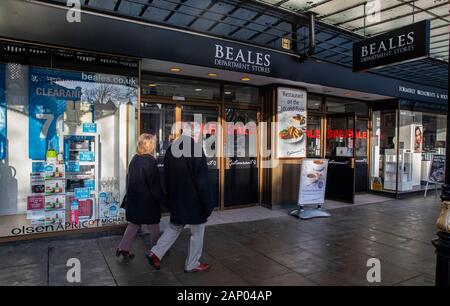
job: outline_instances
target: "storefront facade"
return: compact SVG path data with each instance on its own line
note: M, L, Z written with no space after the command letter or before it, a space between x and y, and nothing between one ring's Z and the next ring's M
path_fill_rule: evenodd
M10 17L2 21L0 65L0 154L1 165L0 210L0 239L19 239L70 232L96 231L126 224L120 202L125 193L125 179L128 163L134 154L137 136L142 133L152 133L158 137L157 157L162 174L164 154L182 122L199 123L196 137L201 137L207 157L213 196L218 210L255 205L267 207L297 203L301 163L304 158L326 158L330 160L326 198L353 203L355 194L373 191L396 195L424 189L432 154L441 154L445 147L447 90L368 73L357 74L346 68L312 59L302 63L295 54L149 25L118 20L108 20L97 14L87 14L77 30L63 19L65 9L23 2L4 1L3 8L26 12L35 9L42 15L50 16L65 35L61 37L47 35L45 30L30 34L20 23ZM279 133L274 127L280 122L280 89L291 90L305 101L306 118L297 117L305 126L301 150L280 156ZM50 23L24 13L34 28L49 29ZM129 32L146 38L145 44L130 38ZM179 45L188 45L199 52L179 51ZM266 122L269 129L261 129Z

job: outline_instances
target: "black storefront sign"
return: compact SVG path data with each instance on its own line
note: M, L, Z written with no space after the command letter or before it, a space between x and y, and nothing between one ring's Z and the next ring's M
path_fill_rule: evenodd
M367 70L392 64L415 60L429 56L430 48L430 20L425 20L374 37L358 42L353 45L353 71L355 72Z
M329 160L326 188L326 199L327 199L352 203L354 202L355 187L355 170L352 162L352 158L344 157L336 157Z
M418 84L372 73L356 74L346 67L312 59L306 60L302 64L294 54L261 48L204 35L197 35L156 26L151 26L103 17L84 12L81 23L68 23L66 19L66 10L57 7L40 5L32 2L9 0L1 0L0 11L14 12L0 17L0 37L17 39L25 41L109 53L138 58L159 60L261 75L281 79L333 87L407 99L418 99L423 102L446 103L448 93L447 89ZM412 95L410 88L414 88L416 93ZM22 20L27 20L26 25Z

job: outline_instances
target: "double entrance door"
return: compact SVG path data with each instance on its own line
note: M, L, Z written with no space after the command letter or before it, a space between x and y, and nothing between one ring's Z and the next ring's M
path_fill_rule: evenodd
M259 171L257 155L257 139L258 109L237 107L211 103L190 103L154 101L150 100L140 103L140 133L150 133L156 135L158 143L156 154L161 175L164 175L164 156L176 134L186 123L191 126L193 140L200 141L203 145L203 149L207 158L209 177L213 198L218 209L224 209L241 206L254 205L259 203Z
M326 134L326 157L330 160L328 173L326 197L332 199L354 203L354 194L367 192L369 184L368 179L368 123L369 121L367 117L360 117L353 113L346 113L344 114L337 114L327 115Z

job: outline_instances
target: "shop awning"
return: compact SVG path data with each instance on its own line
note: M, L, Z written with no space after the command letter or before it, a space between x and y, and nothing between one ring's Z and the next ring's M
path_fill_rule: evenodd
M365 15L364 10L366 0L351 0L347 1L335 0L260 0L256 1L226 0L121 0L112 1L92 0L82 0L82 8L112 15L184 29L276 49L282 49L282 38L289 38L293 44L293 52L305 52L308 47L308 23L304 13L311 10L319 15L316 31L317 48L314 57L321 60L350 67L352 66L352 46L353 42L417 21L430 19L432 24L431 41L431 57L410 63L397 65L372 71L378 74L436 87L448 88L448 28L449 18L447 1L412 0L380 0L382 17L380 21L364 26ZM39 0L43 2L66 5L66 0Z

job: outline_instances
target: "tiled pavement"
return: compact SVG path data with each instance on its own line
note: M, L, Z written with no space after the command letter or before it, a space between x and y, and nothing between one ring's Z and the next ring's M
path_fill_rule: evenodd
M183 263L187 251L188 231L184 232L163 262L161 271L154 271L147 263L144 254L146 247L145 237L139 237L134 244L135 259L127 264L116 260L114 252L120 236L27 242L0 245L0 285L69 285L66 280L66 261L70 258L77 258L81 260L82 278L81 285L277 285L371 285L366 281L367 260L373 256L381 260L381 285L433 285L435 264L434 249L430 242L435 236L435 222L439 212L440 202L432 196L425 200L420 197L402 200L392 200L374 204L333 209L331 218L302 221L282 214L269 219L207 226L203 260L213 265L209 271L199 274L184 274Z

